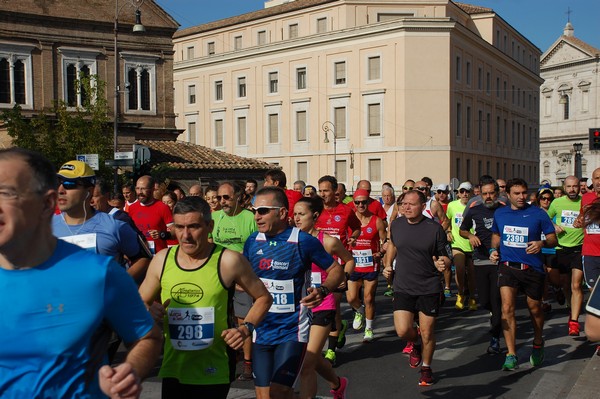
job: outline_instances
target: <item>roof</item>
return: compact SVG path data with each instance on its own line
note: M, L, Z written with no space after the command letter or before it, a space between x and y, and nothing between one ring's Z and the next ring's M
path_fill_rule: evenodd
M146 146L150 149L151 155L152 163L165 163L169 166L181 170L267 170L277 168L277 166L269 163L251 158L247 158L208 148L203 146L181 141L153 140L136 140L136 143Z
M338 0L298 0L279 5L228 18L223 19L200 25L180 30L175 33L173 37L174 39L191 35L210 31L216 29L222 28L252 21L289 12L333 2L340 1Z
M454 4L455 4L465 12L469 14L473 14L488 13L494 12L494 10L490 8L479 6L464 3L454 2Z
M596 57L600 56L600 49L596 48L593 46L573 36L569 36L561 35L560 39L570 43L583 50L591 55Z

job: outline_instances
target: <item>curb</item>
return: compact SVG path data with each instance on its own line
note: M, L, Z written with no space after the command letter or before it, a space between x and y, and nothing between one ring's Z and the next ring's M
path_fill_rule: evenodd
M587 399L598 398L598 378L600 370L600 357L595 354L588 360L587 364L582 371L570 392L567 398L571 399Z

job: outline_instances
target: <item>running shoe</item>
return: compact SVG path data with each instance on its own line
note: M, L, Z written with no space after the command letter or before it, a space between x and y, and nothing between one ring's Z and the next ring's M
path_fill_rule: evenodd
M499 338L492 337L490 340L490 344L488 348L487 349L487 353L490 354L499 354L500 352L500 342Z
M512 354L507 354L505 360L505 361L502 367L502 370L507 371L511 371L519 368L518 363L518 359L516 355Z
M569 319L568 326L568 335L571 336L579 336L580 334L580 326L578 321L570 320Z
M363 339L363 342L368 343L366 342L371 342L373 339L373 329L369 328L366 328L365 331Z
M348 379L344 377L339 377L339 382L340 386L335 390L330 390L330 392L333 396L333 399L345 399L345 395L348 384Z
M451 298L451 292L450 288L446 287L444 289L444 297L447 298Z
M411 368L416 368L420 366L422 361L421 353L421 349L420 345L418 345L414 344L409 356L409 364Z
M421 386L428 386L433 385L433 378L432 369L429 367L422 367L420 371L421 376L420 377L418 385Z
M328 349L325 353L324 358L329 361L332 365L335 365L336 361L336 352L333 350L332 349Z
M565 304L566 300L566 298L562 288L557 288L559 289L555 289L555 298L558 304L562 306L563 305Z
M357 311L355 311L355 316L353 322L353 329L356 330L360 330L364 327L365 323L365 317L361 312Z
M244 361L242 372L238 377L237 380L240 381L252 381L253 379L252 366L252 362L250 362Z
M410 354L412 352L413 348L414 342L410 341L408 341L402 352L404 354Z
M474 298L470 298L472 299L469 299L468 306L470 311L476 311L478 309L478 305L475 299Z
M543 341L541 345L536 345L534 342L532 352L530 358L530 362L532 366L540 366L544 359L544 343Z
M341 329L339 333L338 338L336 345L337 348L343 348L346 342L346 333L348 326L348 321L346 320L342 320L341 323Z
M465 306L465 303L466 299L464 295L458 294L457 295L457 299L455 304L455 308L459 310L463 310Z
M386 291L385 291L383 295L388 297L392 297L393 295L393 291L392 287L388 285L388 287Z

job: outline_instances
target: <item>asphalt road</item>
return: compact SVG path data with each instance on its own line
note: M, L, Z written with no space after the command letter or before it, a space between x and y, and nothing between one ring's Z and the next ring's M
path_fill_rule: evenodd
M519 297L517 308L517 354L519 358L520 369L510 372L500 370L504 360L504 355L488 355L486 351L489 340L489 314L486 310L471 311L454 309L455 298L447 300L438 318L436 329L437 346L432 366L436 383L429 387L418 387L419 370L408 367L408 356L401 353L405 343L396 336L393 326L391 299L382 295L385 287L382 279L378 290L374 342L362 343L363 332L355 332L349 327L346 346L338 351L337 374L349 378L348 398L436 397L455 398L540 398L547 399L567 397L596 348L584 338L582 322L582 337L567 337L568 309L552 302L553 310L547 316L544 332L546 342L544 363L535 369L529 362L533 332L523 296ZM252 382L235 382L233 384L228 398L255 398ZM152 377L145 381L142 398L149 399L160 398L160 378ZM324 381L320 379L318 395L324 398L332 397ZM343 304L343 317L351 322L353 315L347 304ZM503 338L501 344L505 351Z

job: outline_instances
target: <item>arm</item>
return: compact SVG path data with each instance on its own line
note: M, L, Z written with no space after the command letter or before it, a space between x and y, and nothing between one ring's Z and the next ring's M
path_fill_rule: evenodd
M499 233L493 233L491 241L490 256L490 261L494 262L498 262L500 258L499 253L500 237Z
M444 230L445 231L447 231L450 227L450 221L443 210L443 208L437 201L433 200L431 204L432 213L437 216L438 219Z
M393 262L397 254L397 250L393 242L391 235L391 230L390 233L390 237L387 244L388 244L386 253L385 253L383 261L384 266L383 273L384 277L388 279L392 276L393 270Z
M343 270L340 264L335 260L332 265L325 270L328 274L326 279L319 288L310 287L308 290L308 295L301 300L301 304L308 308L312 308L319 305L328 294L342 283L344 276Z
M344 263L344 273L350 274L354 271L355 263L354 259L351 253L345 248L340 240L327 234L324 235L323 245L325 249L329 254L334 255L341 259Z
M378 258L382 259L385 252L384 247L384 245L387 240L386 223L385 225L382 219L377 219L376 223L376 227L378 231L379 241L379 253Z
M160 281L160 277L167 251L166 249L159 252L151 261L144 280L138 290L142 299L156 323L162 323L164 319L166 306L168 306L168 299L165 305L154 301L158 298L161 286Z
M540 252L543 247L547 247L551 248L557 246L558 244L556 233L551 233L546 235L546 241L538 240L540 241L531 241L527 243L526 254L535 254Z
M473 248L479 247L481 244L479 237L478 237L470 231L473 225L473 221L470 214L464 217L460 227L459 233L461 237L468 239L470 243ZM467 207L465 210L466 211Z

